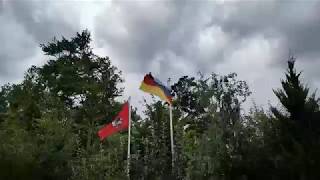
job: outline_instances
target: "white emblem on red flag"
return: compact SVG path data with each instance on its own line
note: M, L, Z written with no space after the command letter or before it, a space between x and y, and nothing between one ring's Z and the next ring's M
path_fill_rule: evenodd
M122 123L122 119L120 117L116 118L116 119L112 121L112 126L118 128L120 127Z

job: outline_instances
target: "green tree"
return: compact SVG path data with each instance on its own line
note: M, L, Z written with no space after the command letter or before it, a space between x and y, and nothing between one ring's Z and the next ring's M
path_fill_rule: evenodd
M4 86L0 92L0 111L1 126L3 130L0 134L2 140L1 153L2 167L7 167L1 177L12 177L16 179L60 179L102 179L124 175L125 145L126 134L120 134L101 143L96 134L98 130L103 124L108 123L120 108L120 103L114 99L122 94L122 89L117 87L119 83L123 82L120 71L113 65L108 57L100 57L94 54L90 47L91 37L89 31L84 31L69 39L63 37L60 41L55 38L52 42L41 45L43 52L50 57L50 61L39 67L33 66L26 72L23 83ZM101 116L111 118L96 118ZM15 167L22 167L16 171ZM15 172L19 173L13 176Z
M235 72L223 77L213 73L210 77L206 78L200 73L199 79L185 76L180 78L178 82L174 84L172 88L176 95L176 101L173 103L176 110L180 111L180 116L178 116L180 127L185 127L180 130L183 135L179 142L183 142L182 146L184 157L186 172L186 177L190 179L231 178L233 174L240 176L241 174L237 173L238 165L234 165L242 158L243 154L240 150L243 145L243 132L246 130L244 126L244 121L240 113L241 105L251 93L245 81L237 80Z
M279 159L277 163L277 168L281 171L284 178L299 179L320 179L320 174L317 170L320 166L320 160L318 154L320 152L319 135L320 124L319 123L320 116L319 115L319 99L317 99L315 93L309 95L309 89L300 81L301 72L297 73L294 66L295 64L295 58L290 56L288 63L288 69L286 75L286 79L281 81L282 89L274 90L275 95L277 96L282 105L283 109L280 109L275 107L271 107L271 111L276 118L279 130L278 132L279 138L278 146L275 146L276 151L280 153Z
M215 106L224 120L223 124L227 127L229 125L235 124L240 115L240 109L241 105L251 93L245 81L238 80L236 79L237 75L233 73L223 76L212 73L210 77L207 78L199 72L200 77L197 80L193 77L184 76L180 78L178 82L173 85L172 88L176 96L176 101L175 103L178 108L188 116L190 117L191 122L188 122L191 128L194 128L201 133L204 129L205 130L208 126L209 121L204 118L199 119L208 111L209 106Z

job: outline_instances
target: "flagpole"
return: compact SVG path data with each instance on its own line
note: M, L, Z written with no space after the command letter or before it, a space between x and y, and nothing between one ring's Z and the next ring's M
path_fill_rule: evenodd
M128 130L128 149L127 153L128 151L127 158L127 174L129 180L130 178L130 156L131 154L130 149L131 141L130 143L131 137L131 101L130 103L131 99L131 95L128 100L129 111L129 115Z
M169 110L170 124L170 133L171 145L172 163L172 173L174 169L175 154L174 147L173 131L173 122L172 118L173 120L172 113L172 105L170 102L169 106ZM169 88L170 86L170 84L171 78L168 78L167 85Z
M170 111L170 131L171 141L171 145L172 161L172 171L174 168L174 162L175 158L174 160L175 155L174 146L173 132L173 128L172 115L172 107L171 103L169 107Z

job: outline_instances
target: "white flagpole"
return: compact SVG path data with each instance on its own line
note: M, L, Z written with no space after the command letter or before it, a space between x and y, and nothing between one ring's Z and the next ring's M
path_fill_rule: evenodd
M127 153L128 151L127 158L127 174L129 180L130 178L130 156L131 154L130 149L131 141L130 143L131 137L131 104L130 100L131 102L131 97L129 97L128 101L129 111L129 115L128 130L128 149Z
M170 128L171 144L172 160L172 170L174 167L174 159L175 155L174 148L173 131L173 127L172 116L172 106L171 103L169 107L170 111Z
M173 122L172 118L173 120L172 115L172 104L169 104L170 125L170 131L171 145L172 161L172 169L173 171L175 158L174 146L173 131L173 124L172 120ZM169 88L170 84L171 78L168 78L167 84Z

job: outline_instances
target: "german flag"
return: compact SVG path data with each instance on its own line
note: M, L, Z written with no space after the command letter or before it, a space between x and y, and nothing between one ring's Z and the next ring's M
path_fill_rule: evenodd
M161 99L169 103L170 104L172 104L172 96L168 87L164 86L160 81L156 79L149 73L144 76L144 79L141 84L140 89L141 90L148 93L158 96Z

